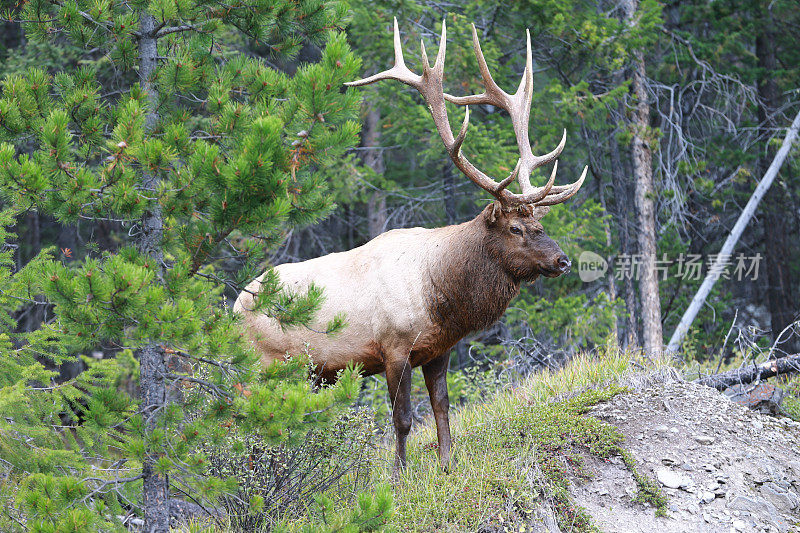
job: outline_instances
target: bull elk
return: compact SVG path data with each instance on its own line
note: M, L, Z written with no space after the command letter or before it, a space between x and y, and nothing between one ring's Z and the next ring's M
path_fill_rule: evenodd
M437 130L454 165L473 182L496 198L475 219L461 224L433 229L414 228L390 230L356 249L274 268L288 291L304 291L312 282L323 289L326 299L315 317L318 327L284 329L266 314L252 312L253 294L258 292L263 275L250 283L237 299L233 310L241 314L249 337L261 354L264 365L307 349L321 378L331 380L350 363L360 363L366 376L385 372L392 405L396 440L395 474L406 462L406 439L411 427L410 389L412 369L421 365L437 427L439 459L443 468L449 469L451 448L446 377L451 347L468 333L485 328L499 319L524 282L532 282L540 276L556 277L569 271L571 263L558 244L546 235L540 221L550 207L575 195L585 179L586 171L570 186L554 186L557 161L546 185L534 188L529 180L532 170L556 160L566 143L566 130L558 147L544 156L533 155L528 136L531 99L533 94L531 41L527 34L527 62L517 93L508 95L493 80L483 55L474 24L471 33L485 91L481 94L459 97L444 93L442 85L446 44L446 28L443 22L440 47L432 68L422 44L423 74L417 75L405 66L396 18L394 22L394 67L347 85L360 86L383 80L396 80L415 88L427 103ZM458 105L489 104L509 112L520 153L514 170L499 183L474 166L461 151L469 123L469 107L457 136L449 126L445 100ZM324 334L325 324L343 311L349 324L336 336ZM506 188L516 179L522 192L514 194Z

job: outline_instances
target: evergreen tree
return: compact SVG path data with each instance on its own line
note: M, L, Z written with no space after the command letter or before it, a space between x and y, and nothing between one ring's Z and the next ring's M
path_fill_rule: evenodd
M14 343L4 337L0 400L0 451L12 488L4 491L3 530L62 531L109 531L123 528L119 518L126 510L143 514L147 531L169 531L169 496L178 490L205 501L233 488L234 480L209 476L200 444L220 443L234 427L256 434L268 442L298 440L308 430L325 423L359 391L356 369L346 370L337 384L312 394L304 354L260 371L258 357L243 341L237 319L224 309L223 290L239 287L257 273L266 251L291 228L317 220L332 208L325 183L326 172L356 140L358 97L341 84L356 77L359 63L336 28L345 12L343 4L313 0L223 4L201 0L157 0L132 2L35 0L11 4L4 17L22 21L27 37L47 44L61 34L90 54L102 51L113 66L113 76L99 77L91 66L52 74L38 67L5 76L0 94L0 196L17 209L36 209L66 224L80 220L111 220L127 228L135 243L113 253L95 248L85 259L68 265L47 255L37 258L4 289L2 306L43 293L54 306L55 320ZM276 276L270 275L256 300L258 308L289 326L306 326L324 296L316 287L301 295L285 295ZM276 59L294 56L304 41L324 45L320 62L302 67L291 78L262 60L241 53L235 44L248 39L267 45ZM102 344L114 346L117 357L95 361L85 357L89 370L67 383L58 383L41 361L59 362ZM361 507L375 516L387 511L384 499ZM131 379L138 382L138 393L128 396L123 385ZM242 265L232 277L219 268L221 263ZM341 318L328 325L332 335L345 324Z

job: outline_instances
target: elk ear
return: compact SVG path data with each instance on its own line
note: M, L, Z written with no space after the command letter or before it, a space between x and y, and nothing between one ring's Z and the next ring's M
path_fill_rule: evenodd
M537 221L542 219L550 210L550 206L537 206L533 208L532 218Z
M499 215L502 211L502 207L498 202L494 202L486 207L486 221L489 226L495 225Z

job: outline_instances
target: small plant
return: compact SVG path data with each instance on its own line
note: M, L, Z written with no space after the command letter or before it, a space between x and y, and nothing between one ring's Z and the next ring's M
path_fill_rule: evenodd
M377 438L372 413L364 409L346 411L327 428L308 432L300 443L293 446L271 444L259 438L239 432L234 432L222 442L203 451L209 456L209 474L223 478L231 477L237 481L237 491L220 499L231 532L246 532L269 531L282 521L301 518L309 513L308 505L314 503L322 508L347 502L346 508L350 508L356 492L365 489L369 478L370 464ZM370 498L370 503L365 503L365 512L377 503ZM338 494L337 502L332 501L329 494Z

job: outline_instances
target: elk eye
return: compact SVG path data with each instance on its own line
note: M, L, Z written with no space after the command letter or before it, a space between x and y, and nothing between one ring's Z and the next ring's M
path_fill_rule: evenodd
M522 229L516 226L510 226L509 231L514 234L520 235L524 234L523 233Z

